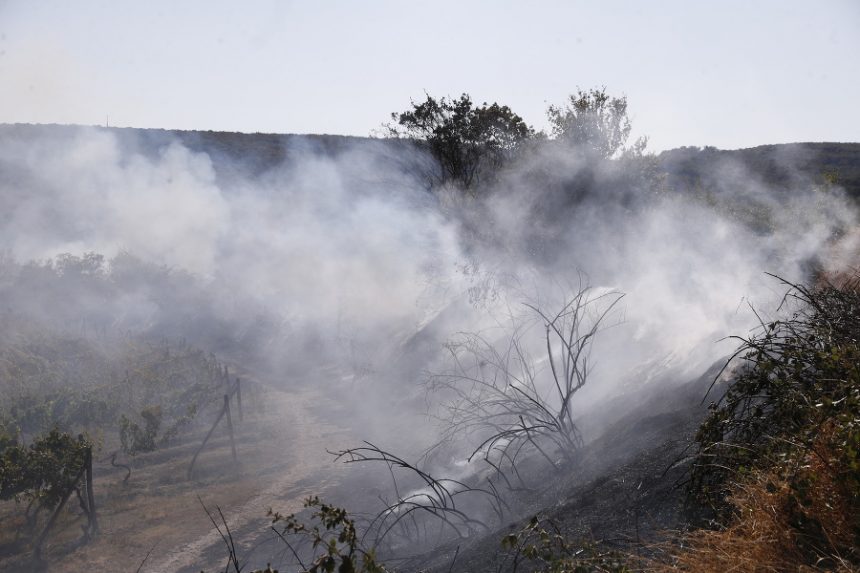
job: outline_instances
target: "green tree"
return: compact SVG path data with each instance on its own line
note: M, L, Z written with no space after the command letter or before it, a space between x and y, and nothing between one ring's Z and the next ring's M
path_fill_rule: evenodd
M49 508L56 506L70 488L75 485L83 469L86 457L86 450L91 447L91 443L81 438L77 439L56 429L52 430L34 440L29 446L19 445L16 440L8 436L3 439L3 448L0 452L0 500L36 500L43 506Z
M458 99L443 98L437 99L429 95L420 103L412 102L412 108L406 111L392 114L393 123L388 125L389 135L411 139L427 149L437 163L436 168L428 174L431 185L455 183L468 191L492 180L500 170L520 153L526 143L536 136L535 131L507 106L483 103L479 106L474 105L469 94L462 94Z
M579 89L576 94L570 95L564 106L550 106L547 112L553 138L578 149L590 157L600 159L613 159L628 155L638 156L643 153L647 143L647 138L640 138L627 147L632 127L627 111L627 96L613 97L606 93L606 87L584 91Z
M162 421L162 413L160 405L154 405L143 409L140 414L144 422L144 429L124 415L120 417L120 437L122 450L127 454L134 456L138 453L154 451L157 447L156 437Z

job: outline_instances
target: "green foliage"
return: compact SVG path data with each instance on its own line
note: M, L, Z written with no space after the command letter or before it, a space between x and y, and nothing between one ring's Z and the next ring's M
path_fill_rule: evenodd
M501 545L506 553L506 557L512 561L510 570L516 572L521 564L528 562L528 570L550 573L625 573L631 571L626 564L626 557L618 552L604 550L594 543L575 543L570 541L551 520L541 519L535 516L521 529L502 538Z
M27 446L11 443L7 439L5 448L0 451L0 500L34 500L47 507L54 507L74 484L85 464L87 450L92 447L90 442L53 429Z
M135 337L121 337L105 341L75 336L16 318L0 336L0 420L11 433L21 434L26 441L55 427L61 431L76 434L82 432L98 436L123 434L126 451L144 452L176 439L196 420L197 414L211 403L219 405L225 383L224 368L215 357L181 341L172 343L161 341L156 343Z
M856 277L837 284L825 283L815 288L793 285L783 304L794 306L789 317L763 324L761 333L743 340L736 354L743 363L724 396L713 408L697 434L699 451L692 473L690 492L694 500L708 504L724 514L728 510L727 497L733 484L758 471L776 471L789 474L788 479L801 503L811 483L797 468L809 452L833 451L838 453L836 462L826 464L834 474L833 479L856 500L860 500L860 324L860 283Z
M186 407L186 413L182 416L177 418L163 433L159 441L159 445L164 445L173 441L178 435L181 430L192 423L198 411L198 407L197 404L192 404Z
M587 90L578 90L576 94L569 96L568 102L563 106L550 106L547 112L554 138L583 152L589 157L600 159L611 159L624 155L641 155L646 145L646 140L642 138L633 143L631 147L626 146L632 127L627 112L627 96L613 97L607 94L605 88Z
M333 572L344 573L384 573L388 570L377 561L374 551L362 548L356 529L354 521L344 509L323 503L315 496L305 500L304 507L314 509L311 515L312 524L306 524L293 514L285 516L272 512L274 528L300 561L303 573ZM296 550L286 537L288 534L310 543L312 556L307 566L300 559ZM279 532L277 524L282 524Z
M839 170L832 168L825 168L821 174L821 180L823 187L828 189L834 187L838 186L840 182Z
M68 253L64 253L57 256L54 264L57 271L61 276L91 276L96 277L104 275L106 271L104 255L93 252L88 252L79 257Z
M156 405L145 408L139 413L144 423L143 428L123 415L120 419L120 427L119 431L122 450L127 454L133 456L139 453L154 451L157 447L156 437L162 421L162 412L161 407Z
M426 146L438 164L438 171L433 175L431 183L443 184L453 182L468 190L494 178L499 170L513 160L528 141L535 137L535 131L507 106L483 103L479 106L474 105L468 94L462 94L458 99L434 98L428 94L423 103L412 103L412 109L399 113L392 113L394 124L389 126L390 135L413 139Z
M82 395L72 390L64 392L52 392L46 396L26 395L14 401L9 408L8 416L14 425L27 434L37 434L46 428L55 427L66 429L98 426L108 423L113 419L106 402L94 396Z
M0 453L4 452L7 448L17 446L17 438L1 420L0 422Z

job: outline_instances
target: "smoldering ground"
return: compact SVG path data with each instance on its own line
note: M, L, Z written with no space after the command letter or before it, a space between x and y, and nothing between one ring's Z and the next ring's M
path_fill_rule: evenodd
M3 313L50 327L92 336L132 331L145 336L187 339L230 360L261 365L283 389L316 383L338 422L351 427L355 440L369 439L413 461L440 437L438 422L425 416L443 405L445 397L427 394L426 379L450 366L444 343L462 333L479 333L492 344L504 344L518 326L534 320L522 339L541 384L550 390L541 324L523 302L552 312L582 286L624 294L590 348L589 381L572 405L588 441L601 433L600 413L611 398L646 385L675 384L699 375L734 347L727 335L747 332L758 324L757 314L774 308L785 289L765 272L798 282L813 272L841 269L855 252L857 212L837 188L824 189L800 174L786 187L772 188L739 166L723 165L722 188L710 197L665 191L657 178L641 186L643 163L607 161L594 166L574 150L547 143L506 171L477 197L454 189L430 189L415 165L427 163L420 150L403 142L356 140L328 150L309 139L290 139L285 157L262 167L234 154L209 152L175 136L90 128L18 129L5 131L0 146L0 238L5 250L0 286ZM472 471L463 461L475 443L455 444L434 459L433 473L461 477Z

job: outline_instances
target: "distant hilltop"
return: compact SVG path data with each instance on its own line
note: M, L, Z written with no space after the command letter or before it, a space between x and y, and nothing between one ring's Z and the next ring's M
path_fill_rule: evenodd
M724 150L711 147L683 147L665 151L656 155L659 169L666 175L666 184L674 190L693 189L704 191L724 184L723 170L743 168L747 176L771 187L790 187L801 181L840 186L854 199L860 200L860 143L814 142L800 142L785 144L774 144L734 150ZM193 151L208 153L218 172L227 160L257 174L277 166L289 158L292 150L313 151L325 156L336 156L348 150L374 145L392 149L403 145L404 141L365 137L322 134L282 134L102 127L87 127L94 130L116 133L121 141L132 142L141 153L149 154L172 142L178 142ZM0 124L0 143L11 140L23 145L29 140L48 137L61 140L74 137L84 126L61 125Z
M695 188L706 190L738 178L725 178L724 169L743 167L749 176L772 188L791 187L801 181L809 181L823 185L836 185L844 188L848 195L860 201L860 143L805 143L767 145L735 150L722 150L711 147L686 147L665 151L658 155L661 168L667 175L667 184L674 189Z

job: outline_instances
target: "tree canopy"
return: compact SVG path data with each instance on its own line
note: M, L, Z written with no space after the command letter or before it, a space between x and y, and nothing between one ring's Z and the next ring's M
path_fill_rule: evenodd
M526 142L535 137L535 130L507 106L496 103L475 105L468 94L463 93L458 99L441 98L437 99L429 95L420 103L413 102L409 110L391 115L394 123L387 126L392 136L410 138L423 143L438 163L438 169L433 178L435 184L455 183L466 189L473 188L492 179L499 170L516 156Z
M557 140L578 148L586 153L599 159L613 159L625 154L641 155L646 145L646 138L640 138L627 148L627 144L632 128L627 112L627 96L613 97L606 93L606 87L598 88L594 88L588 91L578 90L576 94L570 95L567 102L562 106L549 106L547 113L552 129L552 136Z

